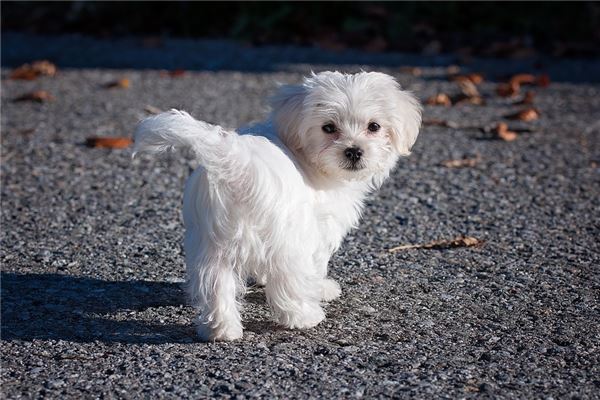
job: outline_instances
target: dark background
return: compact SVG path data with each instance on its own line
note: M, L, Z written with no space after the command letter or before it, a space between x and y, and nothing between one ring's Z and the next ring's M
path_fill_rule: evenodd
M321 47L336 50L355 48L374 52L405 51L430 54L457 52L463 55L522 58L538 53L561 57L597 57L600 53L600 2L489 2L483 3L461 2L263 2L102 2L2 2L2 32L17 31L41 34L81 33L104 38L127 35L170 37L227 38L243 41L250 45L287 44Z

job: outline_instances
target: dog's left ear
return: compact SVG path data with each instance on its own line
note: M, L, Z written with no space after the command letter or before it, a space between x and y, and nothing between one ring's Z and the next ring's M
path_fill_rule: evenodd
M394 83L390 87L391 92L390 97L392 109L391 119L392 123L391 141L394 148L399 155L404 156L409 155L410 151L416 140L421 126L422 118L422 107L418 99L410 92L402 90L399 85L394 79L390 77Z
M303 108L303 104L307 94L307 87L304 85L285 85L280 87L276 94L271 97L272 117L278 135L283 142L291 149L298 149L301 147L300 138L301 113Z

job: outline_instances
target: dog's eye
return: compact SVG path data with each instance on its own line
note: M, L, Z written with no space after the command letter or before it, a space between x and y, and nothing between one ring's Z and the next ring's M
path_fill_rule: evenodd
M376 132L380 129L380 125L375 122L370 122L368 126L368 130L372 132Z
M325 133L329 134L333 134L332 133L336 132L336 126L332 123L330 123L323 126L322 125L322 129Z

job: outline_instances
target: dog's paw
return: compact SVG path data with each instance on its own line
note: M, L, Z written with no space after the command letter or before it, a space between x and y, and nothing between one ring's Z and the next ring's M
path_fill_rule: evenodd
M325 319L325 314L320 305L316 304L303 303L299 310L292 312L289 311L281 313L277 319L280 324L292 329L306 329L314 327Z
M200 339L201 340L206 342L213 341L231 341L241 339L243 335L243 330L241 325L232 324L228 325L224 324L223 323L214 328L209 325L205 323L198 323L197 329L197 333Z
M339 284L335 280L331 279L324 279L321 283L321 300L328 302L336 299L340 297L341 293L341 288Z

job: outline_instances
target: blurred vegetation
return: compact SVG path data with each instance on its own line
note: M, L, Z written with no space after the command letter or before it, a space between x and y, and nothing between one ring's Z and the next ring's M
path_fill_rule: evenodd
M41 34L74 32L106 37L129 35L222 38L241 40L256 45L273 44L317 45L332 49L359 48L369 51L387 51L391 50L432 53L447 52L496 56L512 55L526 48L561 56L595 56L599 55L600 31L600 3L592 2L297 2L13 2L2 1L2 31L23 31Z

